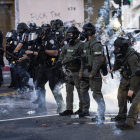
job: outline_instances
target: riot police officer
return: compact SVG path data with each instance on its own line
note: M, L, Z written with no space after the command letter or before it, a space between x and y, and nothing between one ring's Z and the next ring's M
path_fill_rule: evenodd
M53 24L55 20L51 20L50 22L50 26L53 27Z
M19 88L19 92L23 93L26 89L28 86L29 75L27 71L28 67L28 63L27 56L25 53L25 52L27 49L27 45L24 41L23 43L22 37L23 33L24 33L28 30L28 26L24 23L19 23L17 27L17 32L19 35L18 44L14 51L14 54L19 58L18 63L15 63L14 61L15 67L14 72L16 83L17 84Z
M32 30L33 27L35 29L37 27L36 24L37 23L31 22L30 22L29 26Z
M51 34L51 26L48 24L44 24L42 30L43 28L43 35L45 36L42 36L42 45L38 53L39 65L40 66L38 75L37 80L37 84L36 88L37 98L35 101L33 101L34 104L38 104L38 108L35 110L38 112L42 111L46 111L45 96L45 85L49 80L49 84L50 88L51 89L58 106L58 108L57 112L61 111L61 109L64 105L63 99L61 94L56 84L55 77L54 78L55 72L55 70L51 70L51 68L53 65L52 57L53 58L55 58L58 54L58 44L56 40L55 39L54 35Z
M119 110L118 115L114 118L112 118L112 121L117 121L126 120L127 110L127 99L133 98L135 94L136 95L137 93L139 88L139 84L140 78L136 76L130 78L130 75L134 74L140 67L139 57L137 53L133 48L129 47L129 42L127 39L120 37L116 39L114 43L115 51L114 49L115 58L115 62L113 68L108 72L112 72L115 71L119 69L121 70L120 73L122 77L120 83L118 91L118 102ZM133 115L132 112L129 113L132 115ZM133 94L133 97L132 96Z
M29 33L23 38L26 38L27 36L27 50L25 52L27 55L29 60L29 64L28 71L30 75L30 78L34 78L33 79L34 84L36 82L39 69L38 61L37 58L38 52L42 43L40 36L41 36L41 28L37 28L35 29L31 29Z
M7 42L6 43L6 51L12 54L17 45L17 34L16 30L9 30L11 31L7 32L6 37L7 41L6 39ZM11 83L9 87L10 88L16 88L16 84L15 79L13 72L14 72L12 61L13 60L11 56L7 54L6 53L6 58L8 61L10 65L11 79Z
M73 97L74 85L76 88L78 93L79 99L79 109L74 113L76 114L80 114L78 113L82 112L82 100L80 92L80 84L81 80L78 78L78 74L80 69L81 64L81 60L79 59L77 59L73 61L72 62L67 64L65 69L68 70L68 74L66 71L66 91L67 95L66 100L66 105L67 103L66 110L64 112L60 113L61 116L65 116L73 114ZM67 29L67 40L68 44L64 46L63 45L62 51L60 55L59 61L64 62L66 62L75 58L76 57L81 55L82 53L82 48L83 44L78 38L80 33L78 29L74 26L73 26Z
M102 85L102 80L100 74L101 64L102 66L103 61L105 61L105 59L103 53L103 49L102 44L98 41L94 35L95 35L96 29L95 31L95 27L92 23L88 23L83 26L83 30L80 37L82 40L86 39L86 41L84 45L84 50L83 48L84 55L82 59L82 63L81 68L79 74L79 78L83 80L82 81L80 87L80 91L82 95L83 103L83 107L82 111L84 111L78 115L81 117L88 115L89 115L89 111L90 103L89 95L88 91L90 87L92 92L93 90L93 97L97 103L98 104L97 115L96 117L91 120L94 121L102 121L104 120L105 104L103 96L101 91Z
M59 48L61 48L63 44L63 40L65 39L65 27L64 29L62 20L58 19L53 22L53 27L52 25L53 29L53 32L52 32L55 36L57 41L59 44Z

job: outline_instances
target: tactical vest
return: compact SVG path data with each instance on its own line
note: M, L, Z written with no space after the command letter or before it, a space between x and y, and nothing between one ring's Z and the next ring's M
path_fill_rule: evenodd
M132 75L131 67L130 66L127 61L129 57L135 54L138 56L139 62L140 62L140 54L133 49L132 48L128 48L131 49L129 51L124 58L117 60L117 62L119 65L121 69L120 73L122 76L123 77L127 79L131 78L128 76ZM140 63L139 65L140 68Z
M102 70L103 74L103 75L107 75L108 72L107 67L106 59L103 49L96 52L92 52L92 46L94 46L96 44L101 44L101 42L95 39L93 41L91 38L91 40L85 43L83 51L84 55L83 59L84 67L91 67L93 66L94 57L97 55L102 55L102 64L100 68ZM91 69L93 68L89 68Z
M96 44L101 42L98 41L96 40L93 41L91 41L93 42L89 41L85 43L83 51L84 55L86 61L84 61L84 65L87 66L92 66L93 65L94 55L93 55L91 50L92 48L90 47Z
M83 43L79 41L79 42L74 45L75 46L70 46L69 44L65 45L65 54L64 58L65 58L64 62L66 62L73 59L78 56L79 56L79 50L81 46ZM71 66L75 67L80 68L81 63L79 59L77 59L67 64L67 67Z

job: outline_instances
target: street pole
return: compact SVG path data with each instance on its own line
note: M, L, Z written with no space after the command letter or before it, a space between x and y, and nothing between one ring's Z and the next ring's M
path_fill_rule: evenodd
M109 23L109 0L104 0L107 2L108 6L108 14L106 18L105 19L105 25L108 25Z
M119 2L120 15L118 17L119 21L122 27L122 18L121 20L122 14L122 6L123 0L121 0L120 4Z

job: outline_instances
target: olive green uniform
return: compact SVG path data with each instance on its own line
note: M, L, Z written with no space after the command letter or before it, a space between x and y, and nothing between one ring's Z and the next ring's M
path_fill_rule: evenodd
M133 98L132 104L129 111L126 121L127 124L131 126L133 126L137 119L138 115L140 111L140 89L137 94L134 99Z
M66 69L67 69L71 71L71 74L66 76L66 90L67 94L66 99L66 105L67 103L66 108L68 110L73 110L73 96L74 86L76 87L78 94L80 103L79 101L79 109L82 110L82 100L80 92L80 83L81 81L78 76L79 70L80 70L81 62L79 59L77 59L71 62L66 65ZM72 59L73 59L78 56L81 55L82 51L82 47L83 43L78 40L77 40L75 45L73 46L71 46L68 44L64 46L63 45L62 51L60 55L60 58L58 58L64 62L66 62Z
M120 73L122 76L118 91L118 102L119 110L118 115L123 118L127 117L126 116L127 110L127 99L128 91L130 90L134 91L134 95L135 94L138 92L138 88L139 80L140 78L135 76L136 77L131 77L131 78L129 77L130 75L135 73L139 67L139 63L138 56L134 50L135 49L129 48L128 48L125 53L122 57L116 58L115 63L113 68L114 70L115 71L119 69L121 69Z
M103 54L103 48L100 42L94 37L92 37L91 40L87 41L84 45L84 51L83 49L84 55L84 56L82 60L82 63L80 71L83 75L83 77L89 77L89 75L93 75L93 77L92 79L86 78L83 79L80 86L80 91L82 96L83 102L83 111L88 113L89 112L90 102L89 94L88 91L90 87L92 92L93 90L93 97L97 103L98 105L98 110L97 108L98 113L98 117L102 117L104 116L105 108L105 104L101 90L102 86L102 80L100 74L100 68L102 64L104 59Z

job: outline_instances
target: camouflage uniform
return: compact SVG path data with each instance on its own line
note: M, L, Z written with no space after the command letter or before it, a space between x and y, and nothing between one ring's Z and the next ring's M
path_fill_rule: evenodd
M66 107L67 110L73 110L73 96L74 86L76 87L78 94L80 102L79 103L79 109L83 110L82 109L82 100L80 92L80 82L81 82L78 76L78 71L79 73L81 63L79 59L73 61L72 62L67 64L66 67L66 69L70 70L72 73L70 74L72 75L66 76L66 93L67 91L66 104L67 104ZM82 49L81 51L82 45L83 43L78 40L77 40L75 45L73 46L71 46L68 44L64 46L63 45L62 51L60 55L60 59L61 61L66 62L72 59L73 59L78 56L81 55L82 51Z
M103 62L103 60L105 60L103 56L103 48L100 42L93 36L91 39L84 44L84 48L83 53L84 51L84 56L82 60L82 63L80 71L83 75L83 77L88 77L83 79L80 86L80 91L82 96L83 102L83 111L88 113L89 112L90 104L90 100L88 91L90 87L92 92L93 90L93 97L97 103L98 105L98 117L104 117L105 108L105 104L103 96L101 91L102 85L102 80L100 74L100 68ZM89 75L92 75L93 77L92 79L88 79Z
M118 102L119 110L118 115L122 118L126 118L127 108L127 99L128 91L130 90L134 91L135 96L136 95L138 91L138 87L139 81L140 78L135 76L136 77L131 77L131 78L129 77L130 75L135 73L135 72L138 68L140 65L138 58L138 53L137 55L133 48L128 48L125 53L126 54L122 56L124 57L120 57L115 59L115 63L113 69L113 71L115 71L119 69L121 69L121 71L120 73L122 76L118 91Z

